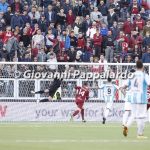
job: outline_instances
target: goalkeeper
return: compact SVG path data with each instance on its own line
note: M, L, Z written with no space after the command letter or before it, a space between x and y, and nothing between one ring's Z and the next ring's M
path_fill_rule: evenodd
M32 94L38 94L49 93L49 97L44 99L39 100L36 102L48 102L52 100L54 95L58 89L61 85L63 79L58 79L57 77L55 78L54 79L54 80L51 84L49 88L50 89L47 89L35 92L36 91L31 91Z

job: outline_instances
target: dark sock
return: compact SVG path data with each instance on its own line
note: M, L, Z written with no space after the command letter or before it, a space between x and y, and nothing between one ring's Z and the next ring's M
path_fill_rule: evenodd
M44 92L44 90L39 91L35 92L35 94L43 94Z
M84 108L83 110L82 108L81 113L82 120L84 120Z
M38 102L49 102L49 99L42 99Z
M77 110L73 113L73 117L77 115L79 112L79 110Z
M44 90L39 91L35 92L35 94L43 94L44 92Z

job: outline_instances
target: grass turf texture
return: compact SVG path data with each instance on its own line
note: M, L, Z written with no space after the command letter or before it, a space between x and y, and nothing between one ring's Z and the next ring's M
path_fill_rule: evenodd
M140 150L149 150L150 143L150 128L150 124L147 124L145 130L145 136L148 136L149 138L147 139L140 140L136 138L136 126L134 125L130 128L128 137L124 137L122 134L122 129L121 124L109 124L103 125L99 123L42 123L17 123L11 124L7 123L5 124L0 124L0 150L101 150Z

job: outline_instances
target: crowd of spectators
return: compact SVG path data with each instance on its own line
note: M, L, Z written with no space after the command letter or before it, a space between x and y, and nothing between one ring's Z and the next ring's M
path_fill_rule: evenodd
M149 0L75 0L0 0L0 61L39 62L100 62L129 63L136 62L139 58L145 63L150 63L150 8L148 4Z

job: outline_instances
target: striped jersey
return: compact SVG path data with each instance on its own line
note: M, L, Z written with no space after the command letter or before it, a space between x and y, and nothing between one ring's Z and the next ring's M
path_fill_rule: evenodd
M131 88L128 87L126 90L125 96L124 97L124 101L127 102L131 102L132 95ZM124 86L128 86L128 80L126 80L123 85Z
M134 73L134 77L131 79L129 79L127 85L130 90L132 94L131 99L131 103L136 104L147 104L148 100L147 99L147 93L148 85L150 85L150 77L148 76L149 75L141 71L137 71Z
M103 91L104 98L105 102L113 102L117 89L118 89L120 88L116 85L111 83L106 83L108 84L105 84L101 86L100 85L100 89L104 90Z

